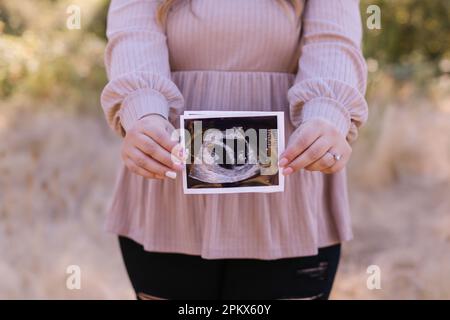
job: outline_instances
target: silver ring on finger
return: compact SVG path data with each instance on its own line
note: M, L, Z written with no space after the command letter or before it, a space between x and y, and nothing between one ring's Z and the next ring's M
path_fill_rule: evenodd
M343 156L337 153L335 153L328 151L327 153L331 154L336 162L340 160L342 157Z
M328 168L333 166L336 162L333 155L329 152L326 152L324 156L322 157L321 161L324 167Z

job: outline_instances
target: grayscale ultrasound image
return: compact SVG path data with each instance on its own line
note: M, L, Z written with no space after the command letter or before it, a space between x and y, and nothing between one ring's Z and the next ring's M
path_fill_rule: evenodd
M277 116L259 116L257 117L223 117L200 119L185 119L184 127L189 133L190 139L187 139L185 148L189 151L189 158L186 165L187 188L216 188L274 186L279 184L277 161L278 156L277 129Z

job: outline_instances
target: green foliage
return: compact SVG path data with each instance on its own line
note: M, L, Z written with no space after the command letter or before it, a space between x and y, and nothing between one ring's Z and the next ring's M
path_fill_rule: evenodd
M363 20L370 15L366 12L368 5L378 5L381 10L381 30L370 30L365 27L364 46L364 52L366 57L377 61L382 68L390 67L393 74L400 79L406 79L425 72L427 76L436 76L446 71L439 68L439 64L445 59L450 59L450 0L362 0L361 5Z
M105 33L107 9L109 4L108 0L38 0L28 1L25 7L21 1L11 0L0 0L0 99L18 94L22 94L32 99L50 99L75 104L77 108L82 109L98 100L99 93L106 82L106 78L103 65L103 52L105 44ZM450 16L450 0L361 0L361 7L365 33L364 44L365 56L383 72L392 74L396 79L410 80L425 85L430 79L448 71L442 69L442 61L450 61ZM66 28L66 7L71 4L79 4L82 11L82 30L70 30ZM381 8L382 30L370 30L365 27L365 21L368 16L366 8L373 3Z
M98 37L102 39L106 40L106 26L107 16L109 5L109 1L102 1L102 2L99 7L93 18L92 18L87 31L94 34Z
M83 111L92 108L93 102L98 104L99 94L106 82L106 78L103 62L103 55L105 44L105 30L107 9L109 1L103 0L78 1L81 8L82 17L80 30L69 30L66 26L67 13L66 8L73 1L59 0L42 0L30 2L24 7L11 0L5 0L0 6L0 97L5 98L15 95L22 95L36 101L51 100L54 104ZM35 19L38 11L40 19Z

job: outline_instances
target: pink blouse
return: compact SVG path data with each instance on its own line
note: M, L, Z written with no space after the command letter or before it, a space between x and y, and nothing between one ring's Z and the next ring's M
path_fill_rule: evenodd
M109 125L123 136L141 116L150 113L158 113L168 118L177 128L182 110L217 110L286 111L286 140L299 124L311 118L322 118L331 122L352 142L357 138L357 130L367 119L367 105L364 98L367 72L360 46L361 36L361 20L358 0L307 0L299 25L291 5L283 6L276 0L179 0L169 13L166 27L162 28L156 21L157 0L112 0L109 12L105 60L109 81L100 98ZM303 170L286 178L284 193L183 195L181 179L149 180L133 174L122 165L106 225L109 231L129 237L142 244L147 251L172 252L199 255L205 258L246 258L273 259L316 254L318 248L348 240L352 237L345 170L331 175Z

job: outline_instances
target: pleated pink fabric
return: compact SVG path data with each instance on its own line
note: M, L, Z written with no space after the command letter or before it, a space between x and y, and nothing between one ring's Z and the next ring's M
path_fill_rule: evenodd
M186 110L217 110L284 111L286 115L286 138L303 122L312 118L323 118L332 123L353 142L357 136L357 129L367 120L367 105L364 99L366 83L366 66L360 50L361 28L358 0L314 0L306 2L300 25L295 19L294 9L275 0L204 0L178 1L169 14L166 26L162 27L155 21L155 12L160 1L144 0L113 0L110 7L107 32L108 40L105 57L109 81L102 94L101 100L109 125L122 135L141 117L150 113L159 113L179 127L179 114ZM287 177L284 193L259 194L183 195L181 179L160 181L148 180L129 172L124 165L120 171L106 225L108 231L129 237L142 244L147 251L186 253L209 259L226 258L244 258L269 259L314 255L319 248L352 239L345 170L332 175L303 170Z

